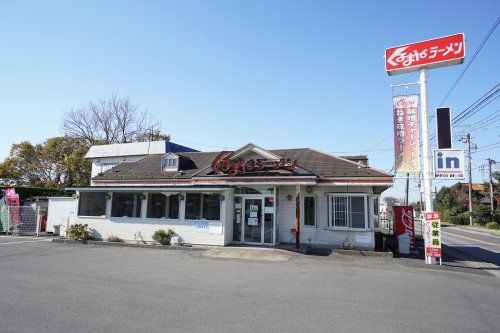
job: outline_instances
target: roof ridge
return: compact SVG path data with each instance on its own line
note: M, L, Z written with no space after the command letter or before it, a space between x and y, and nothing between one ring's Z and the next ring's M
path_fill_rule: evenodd
M355 165L358 166L358 163L355 162L342 157L337 156L324 152L311 148L306 148L310 150L324 155L327 156L341 160ZM381 173L392 177L393 175L378 169L374 168L370 166L365 166L365 168L369 168L370 169Z

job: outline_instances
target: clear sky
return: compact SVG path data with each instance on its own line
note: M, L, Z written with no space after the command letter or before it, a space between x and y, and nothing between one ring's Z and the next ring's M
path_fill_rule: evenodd
M60 135L60 122L63 111L112 95L127 96L142 109L147 109L162 122L164 131L171 134L172 141L203 150L233 149L252 141L266 148L311 147L341 155L363 153L369 154L371 165L389 171L393 164L391 83L417 80L417 75L387 76L384 69L384 49L391 46L462 32L466 35L468 61L500 13L500 1L271 1L14 1L0 0L0 109L3 139L0 143L0 158L6 157L12 143L26 140L41 142L48 137ZM498 27L446 102L456 115L500 82L500 29ZM465 66L461 65L432 70L429 76L429 108L434 110ZM500 141L499 127L473 132L473 142L481 149L473 155L474 182L482 180L477 168L488 156L500 160L500 147L481 152L482 148ZM500 110L500 98L471 118L471 124ZM387 193L402 197L402 183L397 182L395 188Z

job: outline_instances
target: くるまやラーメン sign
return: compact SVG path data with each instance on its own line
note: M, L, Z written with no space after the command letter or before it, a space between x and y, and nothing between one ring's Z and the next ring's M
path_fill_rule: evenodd
M464 61L465 53L465 38L463 33L457 34L409 44L388 48L385 52L385 64L386 70L389 75L393 75L407 73L419 70L424 67L428 69L453 65L459 64Z

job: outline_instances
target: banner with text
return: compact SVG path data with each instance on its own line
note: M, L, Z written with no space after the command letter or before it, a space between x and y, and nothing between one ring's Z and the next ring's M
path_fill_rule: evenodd
M397 96L393 97L394 134L395 160L395 173L415 173L420 172L420 162L418 108L418 95L410 95L406 96Z

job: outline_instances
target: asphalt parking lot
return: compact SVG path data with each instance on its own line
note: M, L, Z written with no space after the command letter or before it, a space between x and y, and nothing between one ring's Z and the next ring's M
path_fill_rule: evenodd
M413 267L392 259L294 256L290 260L277 262L203 257L202 252L128 248L111 248L52 244L47 239L0 237L0 332L147 332L166 331L189 332L294 332L305 331L364 332L368 331L383 332L496 332L500 324L500 279L488 275Z

